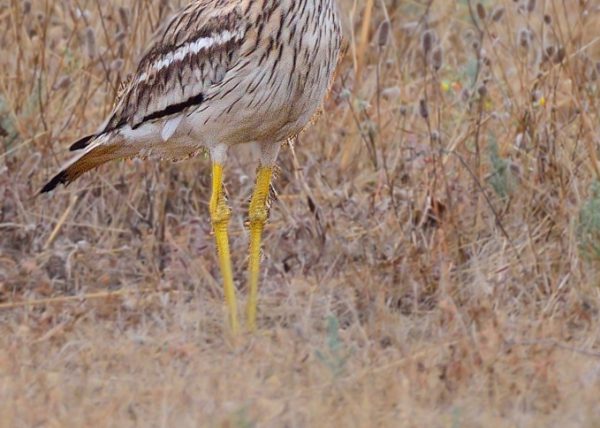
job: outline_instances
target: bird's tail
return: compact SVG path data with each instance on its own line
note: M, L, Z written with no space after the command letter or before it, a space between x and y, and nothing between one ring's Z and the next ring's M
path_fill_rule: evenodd
M121 139L114 135L106 134L101 134L103 135L86 137L78 141L84 142L79 147L75 147L78 143L73 146L73 149L84 149L84 151L66 164L59 173L54 176L42 189L40 193L44 193L52 191L60 184L67 185L78 178L84 173L112 160L134 156L138 152L135 147L125 144Z

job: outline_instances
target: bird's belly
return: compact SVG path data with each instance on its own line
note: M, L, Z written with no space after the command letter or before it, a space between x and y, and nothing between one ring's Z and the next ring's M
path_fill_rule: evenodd
M236 125L228 129L232 132L223 139L231 141L235 144L251 141L262 142L276 142L286 140L300 133L315 114L327 92L333 70L321 70L320 75L309 73L290 76L284 68L276 77L272 79L275 83L269 87L260 88L260 98L257 96L239 109L232 111L231 117L227 122Z
M125 144L135 149L137 157L145 159L174 160L181 160L192 156L204 146L204 141L189 138L189 126L185 121L173 135L165 141L161 137L161 133L164 126L164 121L153 123L148 123L134 129L128 126L120 129L116 137L123 139Z
M323 87L313 87L311 91L304 93L287 93L283 91L273 92L262 99L252 99L236 108L229 110L225 107L234 101L226 100L222 102L224 111L220 115L207 117L207 115L201 113L190 115L188 125L181 130L188 128L194 139L203 141L207 144L224 143L231 145L249 142L276 142L283 141L299 133L315 113L328 87L324 84Z

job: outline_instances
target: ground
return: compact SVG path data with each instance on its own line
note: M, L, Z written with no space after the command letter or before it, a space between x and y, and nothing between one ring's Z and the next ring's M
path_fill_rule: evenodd
M265 243L258 333L230 337L226 327L222 290L208 212L211 167L205 155L179 163L129 160L107 165L50 195L36 196L39 189L69 156L68 144L96 128L110 109L120 82L126 79L156 24L184 1L0 1L0 180L0 426L269 426L598 427L600 386L600 199L598 149L600 142L600 5L594 1L341 1L348 49L322 113L305 132L283 149ZM246 146L234 149L225 175L233 215L231 232L234 272L241 304L245 300L246 213L256 166L256 153Z

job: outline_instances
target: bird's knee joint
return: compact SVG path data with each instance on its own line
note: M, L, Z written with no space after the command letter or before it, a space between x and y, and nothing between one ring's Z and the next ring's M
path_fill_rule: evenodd
M212 222L212 223L215 228L222 226L226 227L228 223L231 216L231 210L223 200L219 198L215 198L211 200L209 208Z
M250 225L264 225L268 218L268 211L266 207L259 207L257 208L251 208L249 212L249 219Z

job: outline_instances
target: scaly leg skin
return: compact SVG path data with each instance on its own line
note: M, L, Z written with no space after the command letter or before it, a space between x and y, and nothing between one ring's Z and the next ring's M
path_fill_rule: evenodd
M268 209L267 205L273 168L261 165L258 170L255 188L251 200L249 208L250 246L248 276L248 287L249 293L247 305L247 318L248 328L251 332L256 330L256 323L258 292L258 285L260 274L261 240L262 234L268 215Z
M225 299L229 315L229 322L232 334L237 335L239 329L237 317L237 306L232 271L230 255L228 235L228 227L231 211L226 202L223 190L223 165L214 161L212 168L212 193L209 206L212 223L215 235L216 245L219 258L221 274L223 278Z

